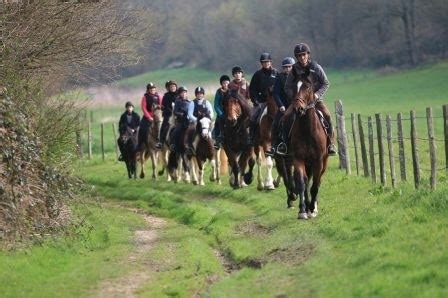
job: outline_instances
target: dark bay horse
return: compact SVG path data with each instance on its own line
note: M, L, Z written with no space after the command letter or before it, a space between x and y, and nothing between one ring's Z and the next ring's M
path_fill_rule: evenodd
M326 170L328 157L327 150L327 136L316 110L314 94L312 87L312 82L308 79L304 79L301 85L294 101L287 111L287 117L293 117L293 122L290 135L291 142L289 148L290 156L280 162L277 166L283 177L287 188L288 198L288 207L291 207L292 201L299 197L299 208L298 219L306 219L310 217L316 217L318 212L317 203L317 198L322 176ZM309 188L311 177L313 185ZM309 189L311 196L310 201Z
M124 152L122 152L122 156L126 166L129 179L133 178L136 179L136 174L137 170L136 166L137 162L137 134L132 128L128 127L125 132L125 133L120 136L121 141L124 145Z
M257 178L258 182L257 189L260 190L272 190L279 186L279 178L274 181L272 173L273 165L273 161L271 157L267 155L263 163L263 159L262 152L268 151L271 147L271 129L274 118L278 110L277 105L273 96L271 88L268 91L268 95L266 103L266 107L263 112L260 118L259 125L256 135L254 139L254 151L258 167ZM262 172L263 166L267 167L266 168L266 177L264 182Z
M241 101L247 100L235 92L230 92L225 95L222 100L224 111L226 116L224 128L224 140L223 147L228 158L228 161L231 169L230 178L230 183L233 188L238 188L246 186L252 182L253 178L253 173L252 173L255 162L253 155L253 148L247 143L249 119L250 115L246 115L242 107ZM247 172L244 171L248 168Z
M190 159L192 160L191 167L192 176L193 184L196 180L199 185L205 185L204 180L204 167L207 160L211 163L211 168L210 181L214 182L215 181L219 184L221 183L220 179L219 166L217 163L218 159L217 156L217 152L213 145L213 141L211 137L212 124L212 120L206 117L202 117L198 122L198 136L195 142L195 150L196 154ZM195 168L196 164L198 169L198 177L196 177L196 172Z
M145 178L145 163L148 158L151 158L152 166L152 179L155 180L157 179L156 173L157 167L158 151L155 146L157 142L157 138L161 125L163 119L162 114L160 107L155 105L153 109L154 109L154 119L152 124L148 132L145 142L142 143L142 148L139 148L139 157L141 164L141 169L140 178Z

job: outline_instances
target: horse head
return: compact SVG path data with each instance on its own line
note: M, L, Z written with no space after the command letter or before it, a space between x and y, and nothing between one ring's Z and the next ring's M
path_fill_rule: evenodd
M298 113L302 116L306 113L307 110L314 107L315 101L312 80L308 77L306 78L298 81L297 93L295 103L295 108Z
M223 105L226 116L226 120L230 123L232 127L235 127L238 121L238 120L242 115L242 109L241 105L240 100L244 100L238 94L233 92L228 92L224 97L223 101Z
M121 141L125 144L134 137L136 136L135 132L136 132L135 130L129 127L127 127L125 132L120 136Z
M209 140L210 136L212 120L207 117L204 117L199 120L200 129L201 137L207 140L208 138Z

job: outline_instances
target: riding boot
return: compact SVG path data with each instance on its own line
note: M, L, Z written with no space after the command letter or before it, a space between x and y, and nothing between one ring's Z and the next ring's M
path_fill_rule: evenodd
M195 150L193 144L196 132L196 125L194 124L190 124L190 125L187 129L187 137L186 135L187 143L187 152L192 155L195 155Z
M328 134L329 142L328 151L328 155L333 156L337 154L337 149L335 145L334 146L333 137L333 126L331 120L332 119L326 119L326 120L328 124Z

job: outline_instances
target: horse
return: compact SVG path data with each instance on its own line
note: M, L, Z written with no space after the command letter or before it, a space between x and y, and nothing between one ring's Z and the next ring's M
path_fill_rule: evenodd
M293 104L288 108L287 115L293 117L293 122L290 135L291 142L289 147L290 161L286 160L283 164L287 170L282 175L284 179L288 194L288 207L295 198L299 198L299 206L298 219L305 219L317 217L318 211L318 199L317 197L322 177L326 169L328 160L327 145L327 135L315 107L315 99L311 80L309 77L302 80ZM311 177L313 185L309 188ZM293 169L293 173L291 176L290 165ZM309 191L311 195L311 202L309 199Z
M122 157L125 162L129 179L133 178L136 179L136 175L137 169L136 170L137 158L137 134L134 130L129 127L127 127L126 131L120 137L122 144L124 144L124 152L122 152Z
M169 120L169 127L167 136L165 140L159 140L161 141L163 146L162 147L158 156L159 157L158 161L159 161L161 165L161 169L158 171L158 175L162 177L165 173L167 173L166 177L168 182L172 181L171 176L168 171L168 160L170 152L169 144L170 136L173 130L175 125L175 121L174 116L171 116Z
M254 150L258 167L258 172L257 179L258 183L257 188L259 190L272 190L278 187L280 182L281 176L280 176L274 181L272 174L273 164L273 160L269 155L265 159L266 173L266 177L263 183L262 170L263 165L262 156L262 151L264 152L268 151L271 147L271 129L274 118L278 110L278 108L273 96L272 92L272 88L268 88L268 95L265 108L260 118L259 122L259 126L255 137L254 138Z
M187 151L186 145L184 141L186 136L186 127L180 136L174 136L174 140L177 144L175 145L176 150L170 150L169 155L168 153L167 168L168 174L174 182L179 182L183 177L184 182L188 183L192 182L191 181L190 171L191 172L190 166L190 162L191 156L187 156ZM170 135L175 132L176 127L171 131ZM176 122L176 125L185 125L179 122ZM180 174L181 170L183 171L183 176L182 178ZM197 183L197 180L193 182ZM179 129L179 127L176 128Z
M142 142L144 148L139 148L139 154L141 165L141 169L140 178L144 179L145 175L145 163L150 156L152 165L152 179L157 181L156 171L157 167L158 151L155 146L157 142L157 138L159 133L162 121L163 120L162 113L160 106L154 104L153 109L154 113L153 118L154 118L147 137L146 142Z
M247 143L248 134L247 127L248 129L250 115L244 115L241 101L247 100L238 94L231 92L223 96L223 106L226 117L224 127L224 138L223 147L227 156L230 168L230 183L233 188L240 188L249 185L253 179L253 173L252 173L255 162L253 156L253 148ZM248 172L245 171L248 166Z
M204 180L204 166L206 161L209 160L211 164L212 170L210 176L210 181L212 182L216 181L219 185L221 183L219 169L219 164L217 164L218 159L217 156L217 152L214 148L211 136L212 120L207 117L203 117L198 121L198 125L199 135L196 139L195 146L196 155L191 158L195 161L191 163L191 169L193 177L193 181L198 181L198 185L205 185ZM195 164L198 168L198 174L199 178L196 178Z

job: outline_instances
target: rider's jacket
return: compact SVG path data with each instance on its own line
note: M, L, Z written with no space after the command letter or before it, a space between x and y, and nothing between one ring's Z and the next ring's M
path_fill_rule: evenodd
M214 101L214 109L217 115L217 117L222 117L224 114L224 112L222 104L222 100L226 92L228 92L229 91L224 91L220 88L216 90Z
M278 71L274 68L261 68L255 72L251 80L250 85L250 96L252 101L255 105L266 102L267 97L268 93L268 89L274 85L275 79L278 73Z
M177 96L176 92L166 92L163 97L162 102L162 107L163 117L169 117L172 115L173 107L174 104Z
M298 62L293 65L292 69L287 78L285 85L285 90L287 97L288 102L292 102L297 94L297 85L298 81L305 78L309 78L313 85L313 90L318 99L323 100L325 94L328 89L330 84L324 71L320 65L314 61L310 60L306 67L301 66Z
M194 109L194 103L187 99L176 98L175 104L173 112L176 117L183 123L189 123L196 122L197 118L193 115Z
M160 105L161 103L160 97L159 97L158 93L153 94L145 93L141 101L141 108L143 112L144 116L147 120L152 121L153 119L154 106L156 105Z
M126 131L128 127L135 130L139 127L140 121L140 116L135 112L133 111L130 115L126 110L121 116L119 122L119 131L120 135L124 134Z
M193 102L194 102L194 110L193 114L197 119L198 120L202 119L203 117L207 117L210 119L214 118L213 117L213 110L211 104L205 99L200 99L196 98Z
M230 82L228 86L229 90L237 91L237 93L247 100L250 100L250 94L249 90L250 88L248 83L245 78L243 78L239 81L236 81L235 79Z
M281 74L280 72L276 78L273 91L273 95L277 105L280 109L283 105L286 109L289 105L284 87L286 82L287 76L287 74L282 72Z

